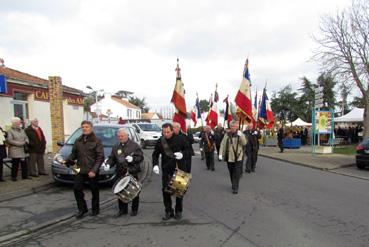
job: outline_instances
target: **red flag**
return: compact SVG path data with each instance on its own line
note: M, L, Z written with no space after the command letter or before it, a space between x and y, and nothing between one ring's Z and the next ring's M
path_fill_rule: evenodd
M217 84L216 87L214 97L214 103L211 96L210 103L210 109L207 117L206 120L207 125L209 125L212 129L216 127L218 124L218 112L217 101L219 100L219 96L217 90Z
M179 65L179 59L177 59L177 66L176 70L177 74L176 78L176 82L171 101L174 105L176 109L176 112L173 119L174 122L179 122L181 126L182 131L186 133L186 122L185 120L187 116L186 106L185 97L184 87L181 79L181 75Z
M191 112L191 118L194 123L194 126L196 126L197 122L197 108L198 107L194 106Z
M223 101L226 105L226 107L224 113L224 120L228 122L228 123L233 120L232 114L230 109L228 99L228 95Z
M238 108L237 109L237 114L241 122L245 121L248 122L255 122L255 121L253 117L252 107L251 92L250 87L251 83L250 80L250 76L248 66L248 60L247 58L245 65L243 76L240 87L235 99L235 102Z

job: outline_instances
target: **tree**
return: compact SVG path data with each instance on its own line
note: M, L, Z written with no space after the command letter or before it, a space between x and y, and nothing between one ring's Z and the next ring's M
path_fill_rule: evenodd
M84 98L84 111L86 112L90 112L90 106L95 103L95 98L90 96L88 96Z
M298 117L296 109L298 106L297 93L292 91L292 89L291 85L288 85L278 92L277 93L273 93L271 101L271 107L276 116L279 120L283 122L290 121L290 122L294 120Z
M301 93L301 97L299 99L299 107L295 110L297 110L296 114L303 120L309 122L311 122L312 118L311 114L314 103L315 94L314 93L314 84L305 77L304 77L300 80L302 80L302 88L298 89Z
M142 99L136 96L130 96L129 98L129 102L137 106L141 109L143 113L147 113L148 112L150 108L149 107L145 101L146 101L145 97L142 98Z
M335 80L333 78L330 74L326 73L322 73L318 78L317 80L317 84L323 88L323 103L325 107L322 108L330 109L334 109L336 105L336 100L334 88L336 84Z
M363 134L364 138L369 137L369 84L368 86L369 77L369 0L353 0L351 7L338 13L335 15L322 17L320 27L321 37L315 37L316 42L319 44L319 48L315 51L314 58L326 69L334 76L341 77L345 81L348 86L356 86L361 93L364 103L364 129Z
M129 98L131 94L132 96L133 94L133 92L122 90L117 91L114 95L119 97L120 98Z
M351 106L359 108L365 108L365 105L364 98L360 97L354 97L353 101L350 104Z
M203 112L208 112L210 108L209 101L205 99L203 99L199 101L200 109L200 110L203 114Z
M350 109L349 108L348 102L347 100L350 93L348 86L344 83L341 83L339 87L340 89L341 101L339 102L341 110L341 115L343 115L349 112Z

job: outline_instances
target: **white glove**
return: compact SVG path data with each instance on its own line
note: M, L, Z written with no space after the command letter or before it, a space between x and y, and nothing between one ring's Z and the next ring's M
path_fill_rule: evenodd
M129 163L133 161L133 157L129 155L125 157L126 161Z
M223 156L222 158L222 155L219 155L219 160L222 160Z
M159 168L156 164L153 168L153 171L154 173L159 175Z
M238 129L237 134L240 138L242 136L242 132L239 130Z
M210 133L213 135L214 135L214 131L212 129Z
M110 165L108 164L103 164L102 167L103 165L103 170L106 171L108 171L110 169Z
M203 150L203 148L200 148L201 153Z
M257 135L257 131L254 131L253 134L256 135Z
M175 159L179 160L183 158L183 154L180 152L176 152L174 153Z

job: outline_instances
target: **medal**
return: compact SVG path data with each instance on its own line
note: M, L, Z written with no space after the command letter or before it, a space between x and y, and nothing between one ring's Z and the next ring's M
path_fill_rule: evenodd
M119 156L122 152L122 150L120 149L119 150L118 148L117 153Z

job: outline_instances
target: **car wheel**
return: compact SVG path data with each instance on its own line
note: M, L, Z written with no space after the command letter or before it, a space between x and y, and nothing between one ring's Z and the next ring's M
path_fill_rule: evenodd
M146 148L146 144L144 140L141 140L141 145L142 149L145 149Z
M365 165L360 163L357 163L356 165L358 169L365 169Z

